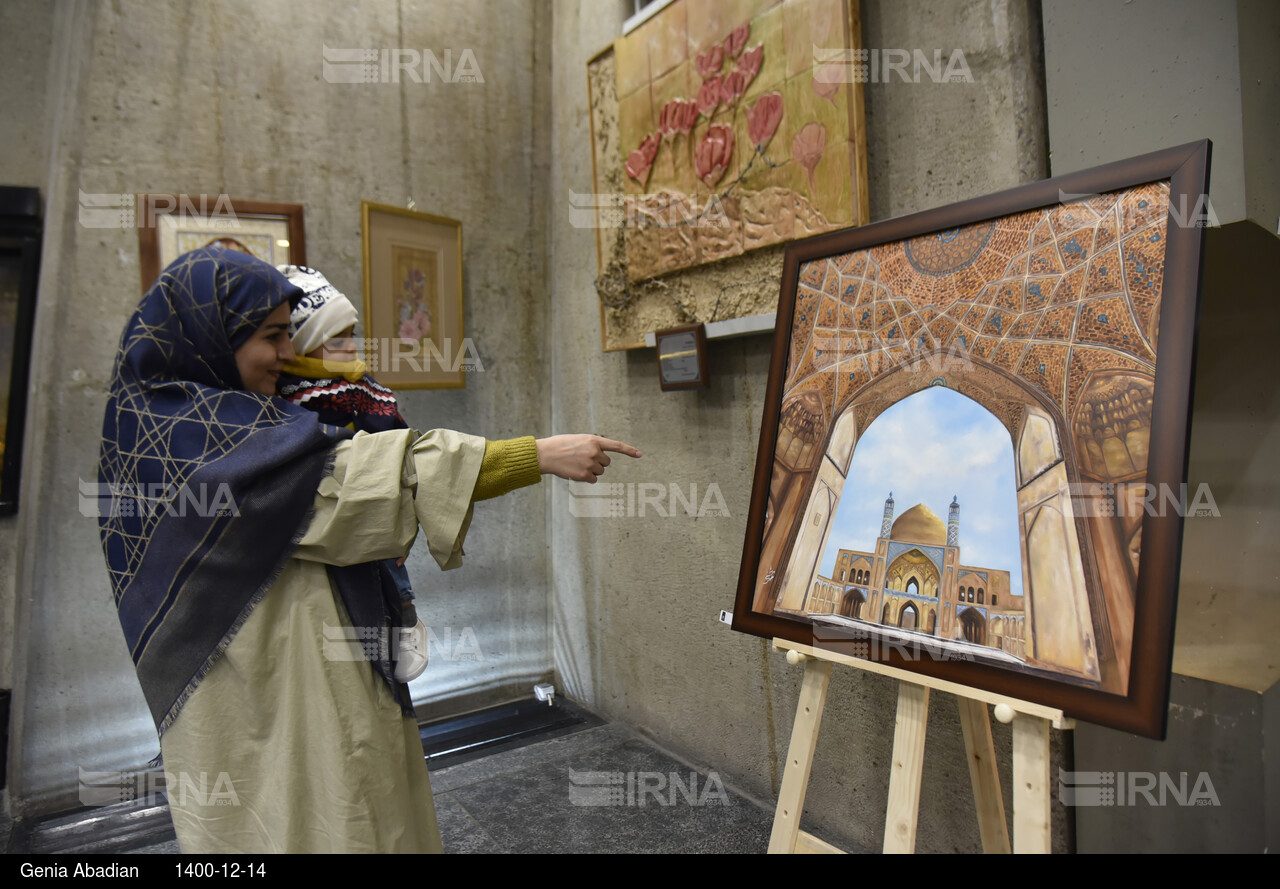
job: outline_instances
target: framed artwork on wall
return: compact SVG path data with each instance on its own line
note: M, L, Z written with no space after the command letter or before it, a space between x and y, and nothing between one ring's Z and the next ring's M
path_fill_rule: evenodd
M459 221L388 205L362 202L364 308L363 323L364 359L380 382L394 389L431 389L464 388L476 357L463 332L462 230Z
M690 389L705 389L710 387L705 328L704 324L692 324L655 331L655 340L658 356L660 387L662 391L674 391Z
M160 272L181 254L215 243L249 253L274 265L306 265L303 207L299 204L236 200L224 196L141 194L138 198L135 219L139 236L142 287L144 292L153 284Z
M1063 710L1068 716L1153 737L1164 736L1183 517L1189 508L1186 475L1193 355L1210 145L1206 140L917 214L797 242L788 246L733 627L861 657Z
M42 229L38 189L0 186L0 515L12 514L17 511L30 358L30 349L37 295Z
M571 225L595 229L603 350L643 348L647 333L688 323L706 323L769 313L775 309L782 244L869 220L863 84L867 79L859 0L800 0L721 3L702 0L672 0L587 62L587 78L593 185L590 194L569 193Z

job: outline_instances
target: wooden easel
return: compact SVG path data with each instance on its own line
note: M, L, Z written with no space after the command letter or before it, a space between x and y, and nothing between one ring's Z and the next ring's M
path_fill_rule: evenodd
M1014 853L1049 853L1050 844L1051 789L1049 767L1049 728L1069 729L1075 726L1061 711L873 662L774 638L773 650L786 650L788 663L806 666L768 851L772 853L842 853L838 848L800 830L800 821L833 663L837 663L900 680L900 686L883 848L884 853L914 853L930 688L952 693L957 696L983 848L986 853L1010 853L1010 843L986 706L993 703L998 721L1013 724L1013 761Z

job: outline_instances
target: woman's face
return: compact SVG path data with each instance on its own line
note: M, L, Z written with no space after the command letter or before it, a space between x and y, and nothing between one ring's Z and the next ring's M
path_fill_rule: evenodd
M277 380L285 362L294 359L295 355L288 333L291 306L286 302L277 307L265 320L261 326L235 351L235 358L244 390L266 395L276 395Z

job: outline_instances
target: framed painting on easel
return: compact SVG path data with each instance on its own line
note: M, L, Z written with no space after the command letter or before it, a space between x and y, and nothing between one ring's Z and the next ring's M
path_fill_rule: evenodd
M1204 141L853 230L815 237L788 247L733 628L842 652L1060 709L1069 716L1154 737L1164 735L1183 514L1198 504L1185 502L1192 365L1209 152Z

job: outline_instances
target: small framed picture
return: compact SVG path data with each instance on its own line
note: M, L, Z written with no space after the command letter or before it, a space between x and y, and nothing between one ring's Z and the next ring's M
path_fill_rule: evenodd
M668 391L710 387L707 364L705 324L697 323L655 331L655 339L658 353L660 384L661 391Z
M394 389L434 389L465 388L467 374L479 367L478 357L463 332L462 230L459 221L393 206L362 202L364 293L363 339L364 359L380 382Z
M303 207L299 204L236 200L223 195L184 195L140 194L137 199L136 220L139 236L142 287L145 292L168 265L181 254L215 243L251 254L273 265L306 265Z

